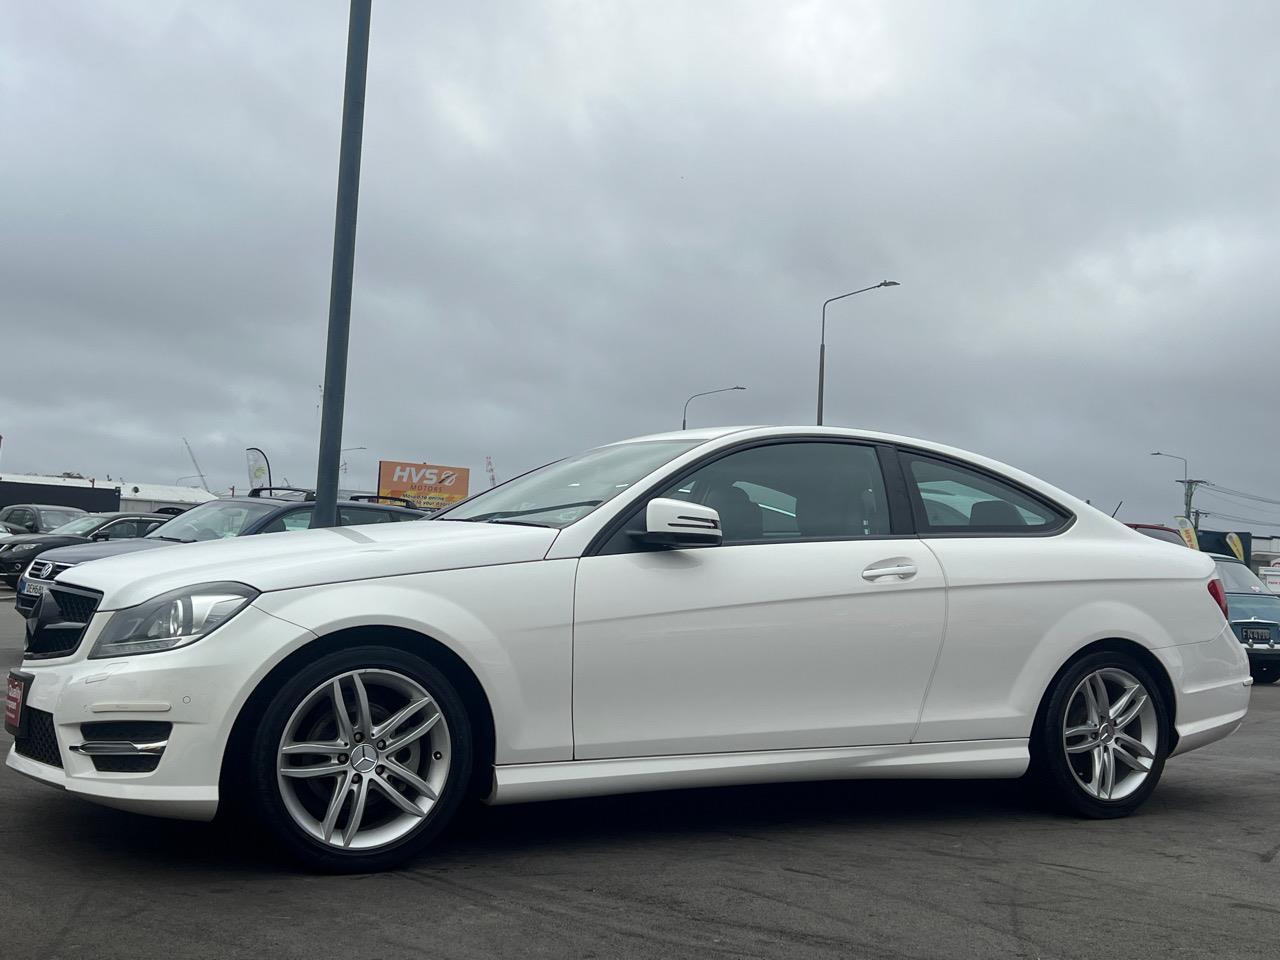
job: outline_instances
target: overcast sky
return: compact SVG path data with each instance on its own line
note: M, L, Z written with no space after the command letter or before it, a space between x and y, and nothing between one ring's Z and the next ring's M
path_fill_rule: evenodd
M693 401L690 423L812 423L821 301L888 277L902 283L830 308L826 420L944 441L1009 461L1131 520L1168 521L1180 505L1180 463L1147 455L1158 448L1190 457L1192 475L1280 499L1276 468L1280 170L1280 6L1274 3L638 2L456 3L374 0L345 435L348 486L372 486L379 457L481 467L490 454L501 477L601 442L677 427L688 394L739 383L749 390ZM314 481L348 7L342 1L10 3L0 35L0 248L0 470L90 473L165 484L193 472L180 439L188 436L214 489L245 485L244 447L265 447L279 480ZM1205 497L1203 507L1280 523L1280 508Z

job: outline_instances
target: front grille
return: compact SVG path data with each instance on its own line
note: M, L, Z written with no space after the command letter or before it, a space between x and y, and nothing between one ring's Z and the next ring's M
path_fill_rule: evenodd
M148 743L167 740L172 730L172 723L165 721L91 721L80 723L81 736L87 741L128 741L138 743Z
M101 599L101 593L57 584L48 588L27 620L25 658L30 659L55 658L69 655L77 649L89 622Z
M141 773L152 772L156 769L161 758L157 755L144 755L136 756L124 755L118 756L106 755L92 756L95 771L101 772Z
M35 761L59 768L63 766L56 738L52 714L24 705L24 735L15 739L15 749L18 754Z
M100 597L83 591L74 591L61 587L50 587L47 592L56 604L63 622L85 625L89 622L97 607Z
M53 562L37 560L32 562L27 572L27 577L44 580L52 579Z

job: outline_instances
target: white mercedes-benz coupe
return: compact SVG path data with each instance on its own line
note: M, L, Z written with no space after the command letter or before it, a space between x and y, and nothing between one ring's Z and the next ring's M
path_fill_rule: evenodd
M470 795L495 804L681 787L840 778L1033 776L1055 803L1088 818L1128 815L1152 794L1167 758L1222 738L1240 726L1249 698L1248 660L1224 615L1224 594L1209 556L1144 537L1049 484L991 460L930 442L839 428L751 428L675 432L607 445L538 469L420 522L314 530L198 544L86 563L60 574L29 621L25 660L7 679L6 726L16 735L7 766L84 798L133 811L183 818L212 818L222 804L246 811L294 854L317 868L363 871L387 867L422 849Z

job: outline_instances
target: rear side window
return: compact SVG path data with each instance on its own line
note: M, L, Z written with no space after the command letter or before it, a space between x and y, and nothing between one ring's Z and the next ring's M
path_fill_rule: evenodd
M1181 535L1173 531L1147 527L1136 527L1136 532L1151 538L1179 545L1180 546L1187 546Z
M313 508L309 506L290 511L279 516L258 532L264 534L280 532L288 532L309 529L311 523Z
M391 511L381 510L369 507L339 507L339 526L356 525L391 522L396 518Z
M936 533L988 535L1043 534L1061 529L1069 518L1062 511L1008 483L985 473L945 461L904 453L902 461L917 515L917 526L921 533Z

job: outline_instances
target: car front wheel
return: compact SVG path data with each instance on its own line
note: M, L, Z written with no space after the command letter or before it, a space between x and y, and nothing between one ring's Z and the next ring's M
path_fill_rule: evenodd
M1084 657L1058 676L1031 739L1033 772L1052 801L1071 812L1091 818L1110 818L1130 815L1147 799L1159 780L1170 745L1170 718L1164 695L1148 669L1134 657L1122 653L1104 652Z
M287 682L268 705L252 745L251 799L262 822L292 855L311 867L338 872L364 872L388 868L418 853L449 823L471 778L472 742L465 706L450 681L429 662L395 648L368 646L332 653L305 668Z

